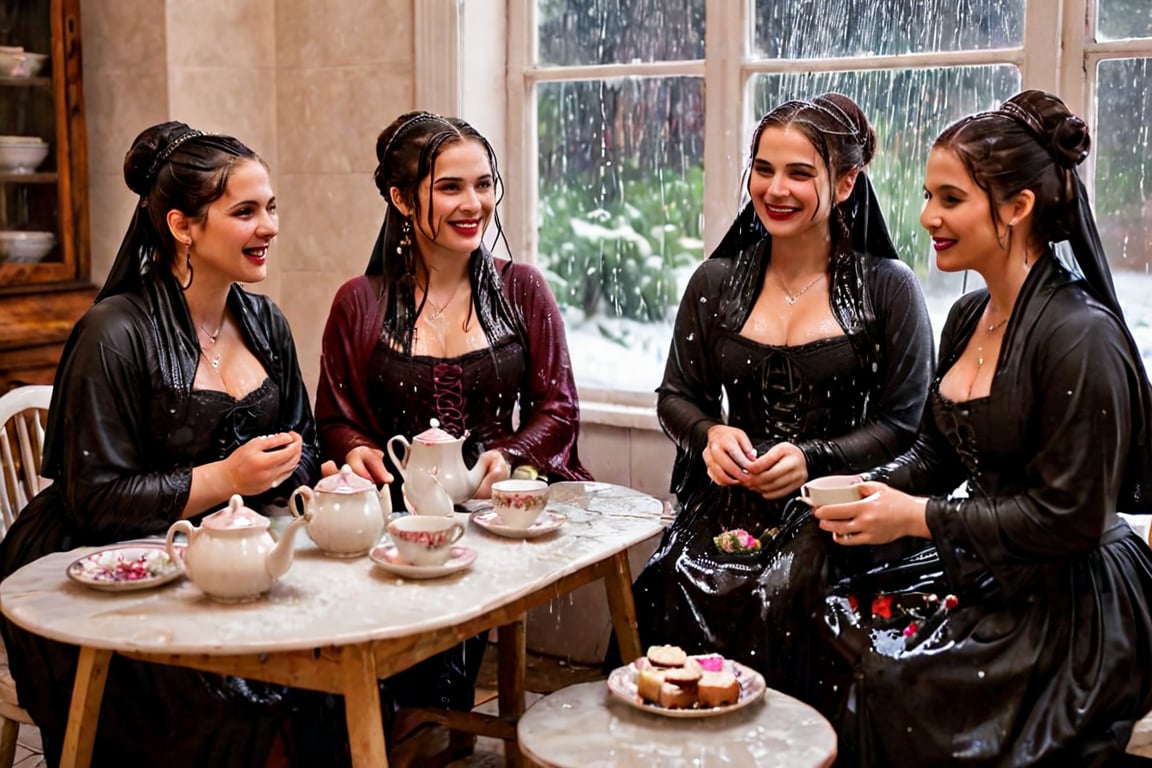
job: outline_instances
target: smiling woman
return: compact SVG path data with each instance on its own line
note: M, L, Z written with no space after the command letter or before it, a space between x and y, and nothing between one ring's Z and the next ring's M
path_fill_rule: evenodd
M393 507L404 510L403 475L381 448L394 436L414 437L437 424L436 435L464 439L464 458L483 471L475 496L486 499L494 482L508 478L513 465L529 465L552 480L591 479L577 456L578 406L559 308L538 269L493 256L483 244L485 229L495 219L497 242L502 238L496 207L501 189L496 159L487 140L464 121L423 112L401 115L378 136L375 184L389 206L365 275L348 281L336 295L325 331L316 407L322 445L328 457L379 483L391 483ZM484 635L409 670L386 684L402 704L472 709L474 681L486 639Z
M150 127L137 137L124 160L124 176L138 203L109 276L95 303L74 327L55 378L43 462L43 475L55 481L27 504L0 546L0 575L6 576L42 554L163 534L177 519L198 518L238 493L257 508L314 482L319 474L316 432L290 329L280 310L268 299L236 284L264 279L270 244L278 232L276 205L265 163L249 148L232 136L206 135L178 121ZM109 672L93 764L262 766L271 745L294 712L301 713L301 729L322 722L318 701L311 694L219 675L118 659ZM40 727L48 764L57 764L71 697L78 649L23 632L18 626L0 621L21 702ZM310 730L295 733L303 742L313 735ZM306 700L318 703L305 717Z

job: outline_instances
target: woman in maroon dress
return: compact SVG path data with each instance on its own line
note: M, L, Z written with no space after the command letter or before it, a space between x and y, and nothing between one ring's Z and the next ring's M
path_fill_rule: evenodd
M465 436L465 460L486 467L477 497L488 497L492 482L508 477L513 466L529 465L551 480L591 479L577 456L578 404L560 311L541 273L533 267L494 257L482 242L487 225L495 218L497 239L502 237L496 212L500 179L491 145L466 122L418 111L400 116L378 136L375 184L387 202L387 211L365 275L350 280L337 292L325 330L316 412L322 448L328 457L379 483L390 481L394 508L403 510L402 479L382 449L395 434L411 437L428 429L432 418L456 437ZM459 647L395 679L401 704L471 709L474 680L485 641L483 637L466 645L466 660Z

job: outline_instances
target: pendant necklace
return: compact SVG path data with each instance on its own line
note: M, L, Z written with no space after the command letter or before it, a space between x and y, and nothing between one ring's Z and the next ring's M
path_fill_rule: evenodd
M424 300L431 308L426 317L427 321L432 325L439 327L443 323L445 312L454 301L459 291L459 285L457 285L447 300L442 306L435 303L431 298L426 288L425 291Z
M1004 319L994 324L988 325L986 329L987 335L991 335L1006 324L1009 318L1004 318ZM979 369L984 363L983 349L982 344L977 346L977 364Z
M785 286L782 280L776 275L776 282L784 294L786 302L790 305L794 305L798 299L818 282L818 281L825 276L822 272L814 278L800 289L794 293L789 291Z
M214 348L224 326L224 315L222 314L220 322L215 332L209 331L202 322L199 325L199 329L208 338L210 346ZM219 369L221 358L221 353L217 352L213 357L209 357L203 345L199 345L201 353L205 360L215 369Z

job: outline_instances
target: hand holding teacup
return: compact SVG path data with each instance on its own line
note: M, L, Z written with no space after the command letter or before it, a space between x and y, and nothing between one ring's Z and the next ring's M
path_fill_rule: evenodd
M931 538L925 519L926 498L910 496L879 482L861 481L859 476L828 476L810 481L802 487L802 499L813 507L813 514L820 522L821 529L832 533L834 542L846 545L880 545L907 536Z

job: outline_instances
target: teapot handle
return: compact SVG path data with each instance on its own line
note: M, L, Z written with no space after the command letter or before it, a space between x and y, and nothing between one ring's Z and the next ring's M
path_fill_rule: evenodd
M314 494L310 487L301 485L297 487L290 495L288 501L288 508L294 518L298 518L304 516L308 516L308 511L314 500ZM303 497L303 514L299 511L296 502L298 496Z
M411 446L407 438L401 435L396 435L389 439L386 444L386 450L393 463L397 467L402 479L407 480L406 467L410 454ZM392 444L398 440L404 447L402 459L398 458Z
M195 537L199 532L187 519L182 519L173 523L168 530L166 538L166 549L171 560L184 566L183 557L177 554L174 538L177 533L182 532L187 536L189 545L190 545Z

